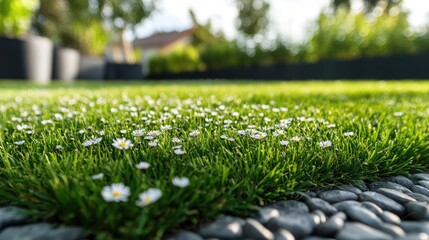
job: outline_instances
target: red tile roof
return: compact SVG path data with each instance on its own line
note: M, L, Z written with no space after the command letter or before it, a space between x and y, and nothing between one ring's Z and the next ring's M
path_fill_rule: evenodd
M179 31L169 32L158 32L148 37L134 40L133 44L135 48L162 48L180 39L184 38L188 36L193 32L193 28L187 30L178 32Z

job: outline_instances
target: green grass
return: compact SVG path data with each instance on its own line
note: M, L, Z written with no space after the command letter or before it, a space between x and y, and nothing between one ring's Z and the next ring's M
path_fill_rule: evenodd
M372 180L386 176L427 170L429 163L429 81L368 82L213 82L81 83L70 85L55 84L47 86L7 82L0 83L0 205L12 204L30 209L35 218L55 222L81 225L99 239L159 239L167 232L183 227L192 228L221 214L248 215L258 207L280 199L293 197L296 192L318 187L331 187L337 184L362 180ZM130 188L131 194L127 202L106 202L101 195L102 188L113 183L123 183ZM169 124L173 129L164 131L157 137L158 146L150 147L144 137L133 137L132 130L142 129L146 131L157 130ZM148 206L139 207L135 204L139 194L150 188L162 189L162 197ZM135 146L127 150L116 149L112 144L115 138L130 139ZM173 185L172 180L176 175L190 178L190 185L182 189ZM103 137L100 143L86 147L81 144L92 137ZM145 170L136 169L136 164L142 161L148 162L151 166ZM181 145L186 154L176 155L173 151L173 146ZM252 137L255 131L266 133L266 137L259 140ZM319 142L332 141L332 147L320 148ZM95 180L90 177L99 173L105 174L102 179ZM193 138L189 133L197 129L201 133ZM18 125L28 124L28 129L18 130ZM280 145L281 140L290 141L287 146ZM172 142L173 137L180 139L181 143ZM354 136L343 136L347 132L353 132ZM292 137L300 137L301 141L293 141ZM241 136L238 130L248 130ZM24 139L22 146L14 144Z

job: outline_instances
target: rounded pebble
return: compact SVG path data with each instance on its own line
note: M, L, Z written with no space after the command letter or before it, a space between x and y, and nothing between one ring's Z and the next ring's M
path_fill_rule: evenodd
M390 198L376 192L367 191L359 195L359 200L372 202L379 206L381 209L390 211L394 213L399 216L402 216L405 212L405 210L403 206Z
M408 217L415 220L429 220L429 205L428 203L418 202L410 202L405 205Z
M307 204L311 210L319 210L326 214L328 216L330 216L337 212L337 209L329 203L322 199L318 198L313 198L306 201Z
M383 188L379 188L375 190L377 192L392 199L397 202L403 205L409 202L414 202L417 200L403 193L392 189Z
M320 198L330 203L335 203L348 200L357 200L358 196L355 193L343 190L328 190L330 191L325 191L319 194L319 198Z

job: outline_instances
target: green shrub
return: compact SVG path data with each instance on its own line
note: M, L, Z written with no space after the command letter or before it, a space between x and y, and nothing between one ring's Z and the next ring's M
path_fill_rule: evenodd
M239 46L234 42L221 42L223 43L208 44L201 52L201 59L205 65L207 69L219 69L223 68L240 66L246 63L247 56L245 52L239 48Z
M172 73L187 72L201 70L205 67L200 60L200 56L196 48L191 46L182 46L177 48L170 53L165 55L156 55L150 58L149 69L151 73L161 73L168 72Z
M74 48L80 51L82 54L94 56L98 56L103 54L107 43L109 40L109 36L107 32L103 27L102 22L94 20L93 21L83 22L77 21L73 21L70 27L69 31L66 31L63 36L63 45Z
M316 23L317 27L316 30L309 40L306 51L308 61L315 61L325 59L352 59L362 57L384 56L388 55L404 53L409 53L414 51L411 40L407 34L410 31L406 13L400 13L395 15L391 15L384 13L373 19L363 13L354 13L344 10L339 10L333 15L322 13Z
M5 35L11 37L18 37L28 32L31 26L31 18L34 12L37 8L39 4L39 0L0 0L0 35Z

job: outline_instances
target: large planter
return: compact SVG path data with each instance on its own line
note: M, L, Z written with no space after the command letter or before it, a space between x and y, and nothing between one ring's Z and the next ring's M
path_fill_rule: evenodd
M104 79L105 71L105 60L102 58L82 55L80 59L79 73L77 78L79 79L86 80L100 80Z
M53 69L53 78L65 82L70 82L74 81L77 77L79 73L80 55L78 51L74 49L68 48L55 48L54 54Z
M138 80L143 79L143 69L141 64L135 64L115 63L106 63L105 79L110 80Z
M0 37L0 78L9 79L26 79L41 83L47 83L51 81L53 44L49 39L35 36L30 36L24 39L16 39L4 37Z

